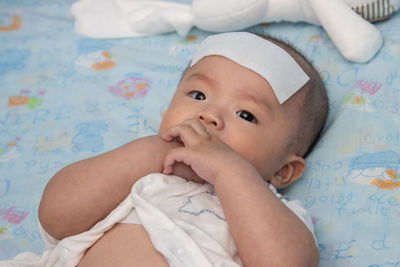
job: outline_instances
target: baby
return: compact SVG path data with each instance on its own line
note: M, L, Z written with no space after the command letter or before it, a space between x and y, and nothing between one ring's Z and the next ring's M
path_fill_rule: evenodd
M158 135L140 138L110 152L71 164L58 172L49 182L44 191L39 210L39 219L47 246L42 257L23 254L13 260L16 265L27 260L34 266L188 266L318 266L319 254L312 233L313 229L309 215L297 202L284 200L276 190L286 187L301 177L306 165L304 158L317 139L326 119L328 104L324 86L317 72L307 60L291 47L273 38L244 32L211 35L201 44L189 67L185 72L161 123Z

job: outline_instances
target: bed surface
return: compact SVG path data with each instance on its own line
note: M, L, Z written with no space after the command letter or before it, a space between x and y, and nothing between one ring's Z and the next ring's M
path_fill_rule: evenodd
M140 38L95 40L82 37L74 33L73 20L68 12L72 0L31 1L27 0L2 0L0 4L0 260L10 258L24 251L31 251L40 254L44 245L38 230L37 211L42 191L48 180L61 168L75 161L102 153L142 136L156 134L162 117L182 73L199 44L209 33L194 29L186 39L174 33ZM377 56L367 64L355 64L344 60L321 28L313 25L284 23L257 26L248 30L268 34L289 41L309 58L320 72L327 86L330 99L330 113L322 138L307 159L308 166L302 179L285 191L289 198L301 200L312 216L321 256L320 266L400 266L400 34L400 13L376 25L384 36L385 44Z

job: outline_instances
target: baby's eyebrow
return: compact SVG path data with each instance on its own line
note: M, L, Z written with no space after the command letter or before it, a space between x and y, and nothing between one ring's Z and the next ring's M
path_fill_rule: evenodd
M197 79L202 81L213 87L217 87L219 83L219 81L212 78L202 73L196 72L194 73L189 75L184 79L187 81L194 79Z
M247 90L246 90L242 92L237 96L247 101L253 102L260 107L263 107L267 109L269 113L273 111L271 106L266 95L261 94L253 91Z

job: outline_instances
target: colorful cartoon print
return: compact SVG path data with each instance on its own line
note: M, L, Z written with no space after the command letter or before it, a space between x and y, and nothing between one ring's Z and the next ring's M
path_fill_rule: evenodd
M24 221L24 219L28 216L29 212L30 211L20 210L15 206L11 206L11 207L4 208L0 208L0 222L6 222L7 226L0 227L0 240L5 240L14 238L11 234L11 225L17 225Z
M113 57L110 51L113 46L114 45L106 41L102 41L91 39L84 39L79 42L78 47L78 59L74 62L78 65L94 69L99 71L108 70L116 66L116 63L112 59Z
M188 36L184 39L179 42L185 44L186 44L195 42L199 40L199 37L198 37L194 35L190 35Z
M308 42L313 44L320 45L323 43L323 39L318 35L313 35L309 38Z
M25 67L25 63L26 59L30 56L31 52L27 49L7 49L3 50L0 50L0 75L7 73L9 71L16 70L20 71L24 69Z
M46 93L46 90L39 90L35 92L33 92L29 90L23 89L25 90L21 90L19 95L11 96L9 97L8 102L8 106L25 106L32 110L42 105L43 101L43 97Z
M379 91L383 84L373 81L362 80L358 80L355 86L357 92L353 91L348 94L345 99L343 104L355 110L367 112L373 112L376 110L372 106L370 102L369 97L375 95ZM359 92L360 89L363 92Z
M118 81L116 85L109 87L109 91L113 94L124 98L129 100L129 99L146 96L151 87L150 79L146 77L139 73L128 73L123 80Z
M91 121L89 122L85 122L79 123L76 127L76 133L72 140L72 143L74 146L73 150L77 152L85 151L94 152L99 152L104 148L103 138L102 134L108 130L108 124L102 121Z
M3 220L7 221L8 223L17 224L21 223L27 216L29 213L29 211L24 211L16 210L18 209L14 206L11 207L3 209L0 209L0 219Z
M80 55L76 62L76 64L80 65L85 67L92 68L99 71L108 70L112 68L116 65L114 61L111 61L112 57L109 52L110 51L104 50L105 51L100 50L94 52L82 55Z
M372 106L369 99L362 95L354 93L355 92L350 92L346 97L343 103L346 106L354 110L362 111L367 112L374 112L375 110Z
M17 137L13 139L15 140L11 140L5 143L0 143L0 163L2 162L6 162L13 158L19 157L21 155L22 149L20 148L18 144L21 140L19 137Z
M172 46L169 51L169 55L173 57L188 58L192 56L198 48L197 44L200 40L198 36L191 35L177 43L177 44Z
M379 83L374 81L358 80L355 86L355 88L357 88L364 92L369 93L367 94L373 95L377 93L380 89L382 87L382 83Z
M36 152L40 153L43 152L48 152L55 151L61 148L62 147L69 147L71 144L71 139L68 132L66 131L57 131L59 132L54 132L49 135L45 136L39 136L34 146Z
M382 151L384 152L369 153L363 154L353 159L350 166L348 177L350 181L364 185L373 185L379 188L384 189L392 189L400 187L400 155L393 151Z
M0 32L8 32L15 31L20 29L22 25L22 19L21 17L17 15L5 14L3 13L2 15L0 12Z
M319 30L319 32L315 34L310 35L306 41L311 45L315 46L330 45L331 41L331 40L324 30Z

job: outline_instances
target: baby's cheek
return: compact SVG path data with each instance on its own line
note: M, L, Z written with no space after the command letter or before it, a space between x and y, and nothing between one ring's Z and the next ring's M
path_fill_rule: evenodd
M159 133L161 134L167 131L172 125L171 117L168 112L166 112L161 122L160 128L159 129Z
M188 111L181 105L174 105L171 103L170 107L166 110L162 118L161 124L159 130L159 134L163 133L173 126L177 125L181 123L186 120L191 118Z

